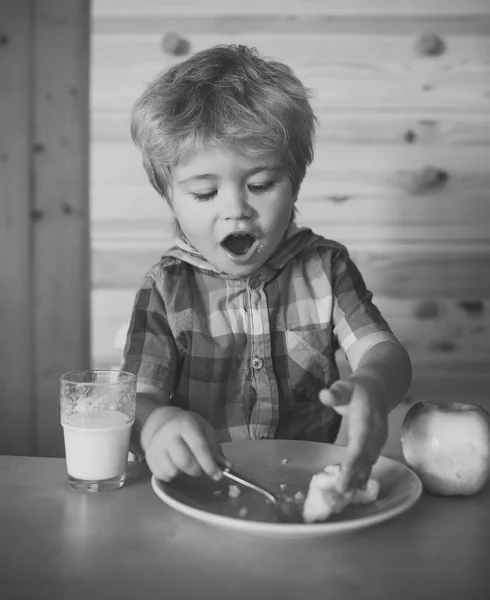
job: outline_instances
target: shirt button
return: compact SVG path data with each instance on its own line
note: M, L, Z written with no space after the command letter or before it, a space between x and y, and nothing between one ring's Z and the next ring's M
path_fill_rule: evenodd
M262 359L256 356L252 360L252 366L254 370L260 370L263 366L264 363Z
M252 289L256 289L259 287L260 283L260 277L256 276L252 276L249 281L249 284Z

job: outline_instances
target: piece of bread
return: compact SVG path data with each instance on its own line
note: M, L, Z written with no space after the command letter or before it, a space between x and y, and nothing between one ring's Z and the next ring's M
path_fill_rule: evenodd
M377 480L370 478L365 488L349 492L342 492L337 489L337 483L340 473L340 465L327 465L324 470L314 475L311 480L306 498L303 507L303 518L305 522L309 523L326 520L333 514L341 512L348 504L363 504L375 501L379 494L379 483Z

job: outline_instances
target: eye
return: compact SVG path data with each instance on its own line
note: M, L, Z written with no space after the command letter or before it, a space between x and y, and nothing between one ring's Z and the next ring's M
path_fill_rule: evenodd
M262 184L250 184L248 185L248 189L252 192L258 194L263 193L272 189L277 185L277 182L272 181Z
M217 190L213 190L207 193L201 193L203 194L191 192L191 194L194 198L195 199L200 202L204 202L210 200L216 196L217 192Z

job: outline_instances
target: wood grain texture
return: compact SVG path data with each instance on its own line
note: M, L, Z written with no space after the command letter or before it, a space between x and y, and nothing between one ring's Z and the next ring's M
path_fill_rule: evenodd
M342 242L368 245L381 242L429 242L435 246L450 242L478 244L488 243L488 229L490 221L490 195L485 193L465 194L437 192L411 196L407 194L352 194L326 193L317 196L301 194L296 205L298 211L297 220L299 225L310 227L328 237ZM173 217L165 201L147 187L135 188L118 187L94 190L94 205L92 228L92 246L97 249L125 249L130 244L134 247L162 248L171 243Z
M320 198L332 195L379 195L406 194L413 175L429 165L447 171L450 176L442 188L444 193L464 196L478 193L487 194L490 183L490 173L488 169L490 158L490 147L437 145L424 147L423 151L410 144L386 145L361 145L331 144L320 139L316 145L314 162L308 170L300 191L301 197ZM149 186L138 151L129 143L108 142L92 144L92 193L107 193L117 198L127 190L130 195L140 195Z
M313 14L352 16L360 15L377 16L395 15L408 16L415 14L422 15L475 15L490 14L490 7L487 0L431 0L413 0L409 3L405 0L351 0L284 0L249 0L245 2L223 2L223 0L208 0L204 4L199 0L147 0L137 3L132 0L94 0L94 16L98 18L117 15L134 17L139 15L168 16L192 14L197 15L206 15L210 13L221 14Z
M1 330L0 393L0 454L29 455L32 450L31 425L34 421L35 409L31 401L31 384L30 303L32 282L31 243L30 169L31 135L29 114L30 72L30 2L22 0L7 6L6 2L0 3L0 179L0 326Z
M445 110L450 109L464 111L469 109L482 111L488 109L488 94L490 87L490 67L485 62L443 62L438 59L435 64L431 60L423 61L371 60L367 57L354 60L326 60L324 52L311 54L316 58L310 61L298 52L300 57L288 62L306 86L313 91L312 106L320 113L338 109L347 110L371 109L386 110ZM153 61L148 58L140 63L129 57L135 45L127 40L121 47L120 52L128 57L121 65L102 66L94 65L91 105L93 111L119 111L128 114L132 106L147 84L157 76L159 72L176 61L165 61L163 54ZM299 42L291 35L287 43L294 46ZM234 42L238 40L221 37L219 43ZM258 47L266 54L266 44ZM275 51L274 56L283 60L282 55ZM197 52L201 47L196 44L192 48ZM157 40L154 49L160 52ZM201 48L209 47L207 40ZM308 42L307 48L314 44ZM113 93L116 88L119 94Z
M333 144L342 144L367 146L372 145L397 145L402 143L416 146L421 151L425 151L426 146L443 145L441 146L468 145L479 146L490 145L490 119L486 113L472 112L464 113L444 112L440 111L410 112L405 113L384 111L344 111L340 109L335 111L328 111L318 114L321 125L317 133L317 140ZM131 145L129 117L128 113L113 111L91 112L91 141L94 146L99 143L115 142Z
M35 180L33 206L37 216L34 229L34 303L35 327L33 343L36 355L34 380L37 409L37 452L43 456L63 456L62 432L59 423L59 378L64 372L90 367L88 187L88 59L90 4L82 0L37 2L34 16L35 30L34 67L36 74L33 101L35 132L34 176Z
M121 22L121 31L115 28L113 33L98 31L96 20L92 40L93 64L94 70L104 69L116 71L123 67L153 68L155 72L181 62L191 54L219 44L243 44L256 48L265 57L284 61L296 68L301 65L310 67L350 62L390 64L400 62L422 71L443 68L459 62L470 64L485 60L488 55L490 28L490 17L468 23L463 19L452 20L452 30L448 30L448 24L439 20L429 27L426 22L411 22L404 19L399 22L405 24L402 31L393 31L395 25L384 20L365 23L364 30L360 31L356 20L349 19L345 21L345 31L315 33L310 29L318 22L331 23L312 18L303 31L298 31L298 25L293 19L286 21L292 23L290 32L274 33L267 28L262 32L256 30L228 33L214 30L216 19L183 19L175 23L167 19L149 21L155 31L148 31L144 24L132 19ZM444 40L444 50L439 54L430 57L420 53L417 43L426 32L433 30ZM190 45L188 54L176 55L166 50L162 44L164 35L172 33L186 38ZM203 31L203 25L207 23L211 31ZM379 24L383 24L385 31L378 31ZM244 24L240 17L236 24ZM127 24L128 30L122 29Z
M441 36L463 35L479 36L488 34L490 26L489 14L480 13L453 15L422 14L418 13L399 15L385 13L381 19L378 15L356 13L348 15L301 11L291 12L274 11L270 9L266 12L228 14L222 11L213 12L208 11L204 14L190 12L183 15L177 12L170 15L139 13L131 16L118 13L97 16L93 30L96 35L133 34L158 34L164 32L176 32L180 35L195 34L199 35L217 33L227 35L246 34L251 35L268 33L272 35L279 34L321 34L331 36L342 34L370 35L387 37L399 35L418 35L422 32L436 32ZM446 44L442 44L441 50L445 49Z

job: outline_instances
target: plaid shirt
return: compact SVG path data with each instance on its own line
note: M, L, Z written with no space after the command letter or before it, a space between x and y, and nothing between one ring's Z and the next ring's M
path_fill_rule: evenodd
M334 356L339 347L346 351L354 341L374 331L390 329L372 301L372 296L344 246L315 234L309 229L292 226L283 244L259 270L249 277L235 277L216 271L203 257L183 242L177 242L147 274L136 297L125 348L123 368L135 374L141 382L159 386L171 392L171 404L199 413L213 425L221 442L266 438L281 438L333 442L340 426L340 415L319 403L318 392L340 378Z

